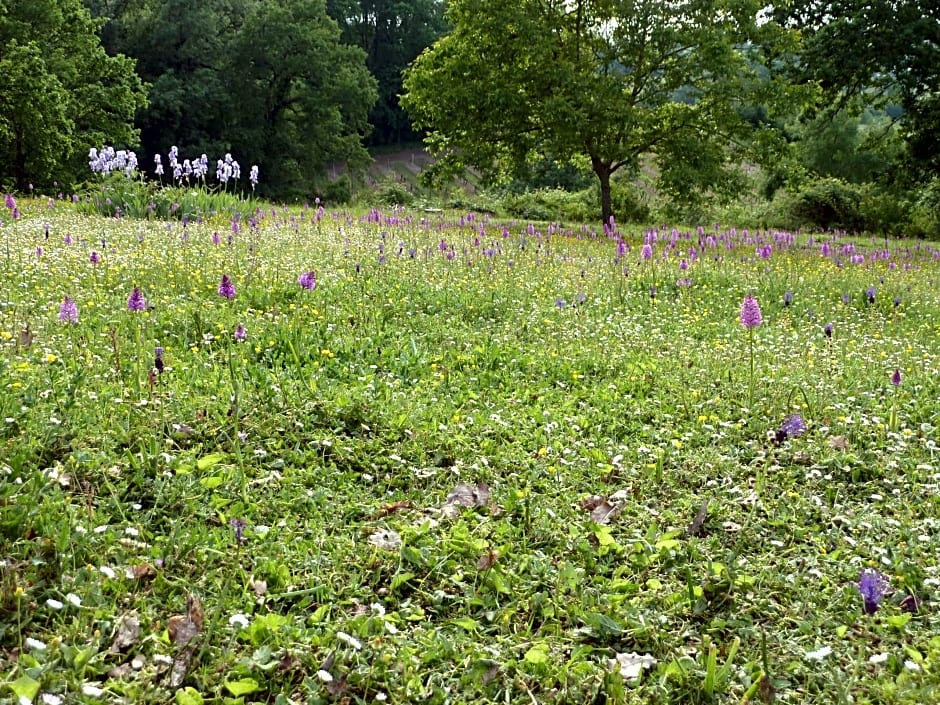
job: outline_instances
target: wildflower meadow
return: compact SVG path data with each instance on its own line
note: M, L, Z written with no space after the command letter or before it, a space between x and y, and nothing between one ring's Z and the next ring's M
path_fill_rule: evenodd
M709 226L642 228L499 220L471 212L348 211L266 205L225 191L226 209L193 208L181 216L144 186L134 215L95 199L6 198L0 214L0 697L3 703L590 703L928 703L940 693L940 314L940 248L932 242ZM113 195L127 176L104 176Z

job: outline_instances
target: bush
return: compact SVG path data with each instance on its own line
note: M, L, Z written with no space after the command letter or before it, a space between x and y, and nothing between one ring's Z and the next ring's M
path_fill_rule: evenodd
M550 221L567 220L581 222L600 221L600 210L590 190L574 193L559 189L539 189L516 193L505 193L501 199L502 209L509 215L527 220Z
M389 206L409 206L414 202L415 197L408 189L405 184L394 181L386 181L378 185L372 194L372 200L382 205Z
M896 188L888 188L874 184L868 184L863 187L862 192L861 212L863 229L871 232L888 235L899 236L912 233L912 202L909 194Z
M940 179L935 178L917 191L912 200L910 215L911 225L911 230L909 234L932 239L940 239Z
M834 178L826 178L809 182L793 195L789 205L790 215L803 227L809 226L825 230L838 229L853 231L863 230L865 226L862 208L863 194L861 188Z
M325 181L318 189L318 195L324 205L344 205L349 203L352 198L352 181L348 174L345 174L336 179Z
M617 222L645 224L651 221L651 211L648 194L634 182L624 179L614 179L611 185L611 193L612 209ZM596 190L599 209L599 186Z

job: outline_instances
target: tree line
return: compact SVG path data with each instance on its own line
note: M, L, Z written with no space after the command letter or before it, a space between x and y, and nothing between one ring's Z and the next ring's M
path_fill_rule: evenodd
M924 0L789 0L768 5L762 0L453 0L343 0L0 0L0 185L25 191L30 186L73 185L87 178L87 149L107 143L140 150L143 161L176 145L184 156L236 154L241 162L261 165L263 193L276 198L309 195L324 187L331 164L341 163L354 174L369 164L369 148L424 139L438 161L432 179L473 167L489 184L533 177L548 163L571 166L596 178L604 220L614 214L610 187L617 177L652 168L660 191L680 203L736 197L742 187L742 162L764 166L769 192L810 174L914 187L936 179L940 165L940 8Z

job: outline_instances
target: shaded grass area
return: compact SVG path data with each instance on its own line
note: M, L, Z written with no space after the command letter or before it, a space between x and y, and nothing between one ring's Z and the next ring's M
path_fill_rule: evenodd
M495 222L473 216L265 210L228 242L229 222L151 224L80 217L61 204L50 211L35 206L3 227L5 300L0 308L2 447L0 626L3 698L51 696L91 702L587 702L926 702L938 686L937 562L938 264L932 247L827 238L829 257L809 237L745 231L621 233L625 245L580 228ZM891 586L876 614L866 615L855 583L864 567L883 571ZM763 324L755 333L755 380L750 380L748 339L738 320L741 299L751 292L763 306ZM797 412L807 421L806 435L776 440L782 420ZM65 295L77 300L78 324L56 320ZM132 287L142 287L148 310L126 310ZM216 292L225 273L238 292L230 301ZM299 274L316 269L317 288L300 288ZM653 259L639 254L644 236L653 244Z

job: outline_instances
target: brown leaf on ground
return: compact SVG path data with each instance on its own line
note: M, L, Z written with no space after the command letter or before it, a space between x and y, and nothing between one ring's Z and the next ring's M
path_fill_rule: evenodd
M704 524L707 518L708 508L708 499L702 501L702 503L696 516L686 529L686 535L696 537L701 536L704 532Z
M606 498L600 495L592 495L581 501L580 506L583 509L587 511L592 511L599 506L607 502Z
M849 445L846 438L843 436L834 436L829 439L829 444L831 448L835 450L848 451L849 449Z
M110 649L111 653L123 653L138 642L141 630L139 619L136 614L131 613L123 616L118 625Z
M480 557L476 564L477 571L486 571L493 567L497 561L499 554L493 550L489 550Z
M485 687L496 678L500 670L498 665L494 665L484 673L482 677L482 683Z
M191 595L187 598L187 615L174 615L168 621L167 627L172 641L180 647L184 647L197 635L201 632L204 622L204 614L202 606L198 597Z
M345 694L348 690L347 681L348 676L344 674L343 676L326 683L326 690L334 697L339 697Z
M490 500L490 487L485 483L480 483L474 486L460 481L452 490L441 508L441 513L449 518L455 518L460 515L462 508L476 508L486 506Z
M155 577L157 573L156 568L152 565L146 562L129 567L126 571L126 574L129 579L140 580L149 580Z
M181 651L174 660L169 676L168 685L171 688L178 688L182 686L190 667L191 662L196 650L195 645L191 645Z
M404 500L384 505L373 514L373 518L378 519L402 510L410 508L411 506L410 501Z
M599 524L606 524L622 512L622 506L617 504L613 504L603 497L599 495L592 495L581 502L581 508L589 511L591 520Z

